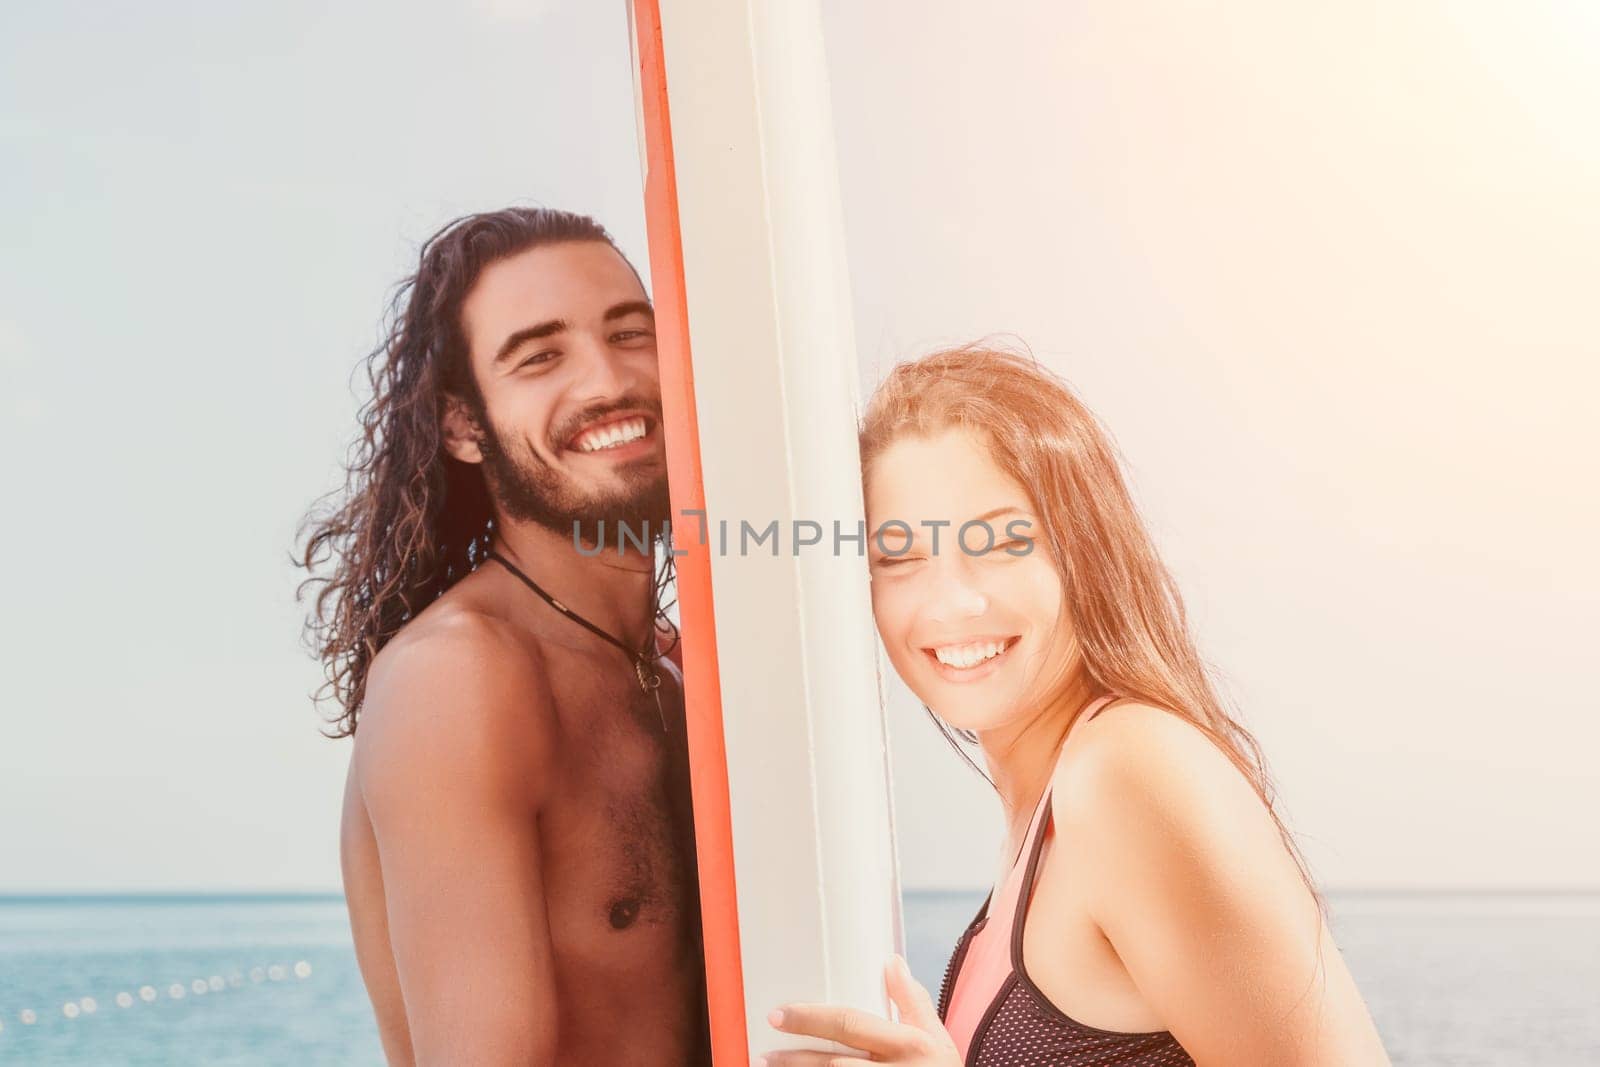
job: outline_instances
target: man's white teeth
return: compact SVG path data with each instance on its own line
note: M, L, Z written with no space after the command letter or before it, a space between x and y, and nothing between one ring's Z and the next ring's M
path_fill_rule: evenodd
M934 649L935 656L940 663L960 669L968 668L996 656L1007 647L1007 641L989 641L960 646L948 646Z
M647 430L646 420L642 418L633 418L585 432L576 439L573 446L576 451L591 452L630 442L643 437Z

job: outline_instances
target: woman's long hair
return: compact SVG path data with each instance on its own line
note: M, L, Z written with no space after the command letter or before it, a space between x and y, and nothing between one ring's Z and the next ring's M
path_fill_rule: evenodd
M317 699L335 698L339 706L331 738L355 733L371 662L405 623L473 569L484 558L492 528L492 508L479 468L450 458L441 447L441 420L448 397L456 397L484 422L483 399L470 366L461 320L462 304L485 266L534 247L571 241L602 241L616 247L605 228L587 216L545 208L511 208L459 218L445 225L421 247L417 271L398 285L386 318L386 337L364 362L370 397L358 413L360 432L347 456L344 487L322 499L300 526L303 545L294 562L311 573L296 590L302 600L308 585L320 584L306 626L306 640L325 665L326 680ZM332 575L316 574L332 558Z
M1314 895L1308 866L1276 809L1273 787L1257 742L1224 706L1191 637L1180 591L1162 562L1131 498L1108 434L1063 380L1025 354L980 342L933 353L895 366L874 392L863 415L860 442L863 469L870 479L872 462L898 439L963 428L988 442L994 462L1029 494L1064 589L1063 615L1076 634L1077 661L1058 663L1046 692L1060 693L1077 665L1098 694L1115 693L1165 710L1192 724L1217 746L1254 787ZM945 722L928 712L957 752L976 767ZM959 731L967 742L977 741L969 731Z

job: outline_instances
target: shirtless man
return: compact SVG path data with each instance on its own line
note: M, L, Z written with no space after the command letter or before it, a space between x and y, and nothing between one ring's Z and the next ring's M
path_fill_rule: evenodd
M357 956L390 1064L672 1066L709 1064L680 670L659 624L655 555L618 540L616 526L659 532L668 515L653 315L640 279L603 230L589 218L541 209L512 209L452 222L423 248L418 272L400 291L391 335L370 359L376 396L362 414L365 436L351 464L347 500L315 524L302 563L337 556L337 569L319 596L312 625L342 709L338 735L355 737L341 824L342 867ZM542 599L517 570L572 614ZM602 519L606 549L593 554Z

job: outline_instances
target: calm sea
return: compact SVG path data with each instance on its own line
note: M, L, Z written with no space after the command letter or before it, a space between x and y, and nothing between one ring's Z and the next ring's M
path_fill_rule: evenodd
M343 903L337 896L0 897L0 1063L28 1065L338 1065L382 1067L382 1057L354 958ZM1397 1065L1521 1065L1595 1067L1600 1054L1600 895L1495 894L1342 894L1332 898L1335 932ZM918 893L907 896L908 953L914 972L932 988L939 981L950 946L979 904L981 893Z

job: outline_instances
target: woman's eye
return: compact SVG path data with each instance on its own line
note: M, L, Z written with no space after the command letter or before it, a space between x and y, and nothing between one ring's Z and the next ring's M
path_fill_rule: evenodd
M876 564L881 567L890 567L901 564L920 561L921 557L909 557L905 556L891 557L881 557Z
M995 551L1007 557L1014 558L1028 554L1026 550L1032 543L1024 540L1014 540L996 546Z

